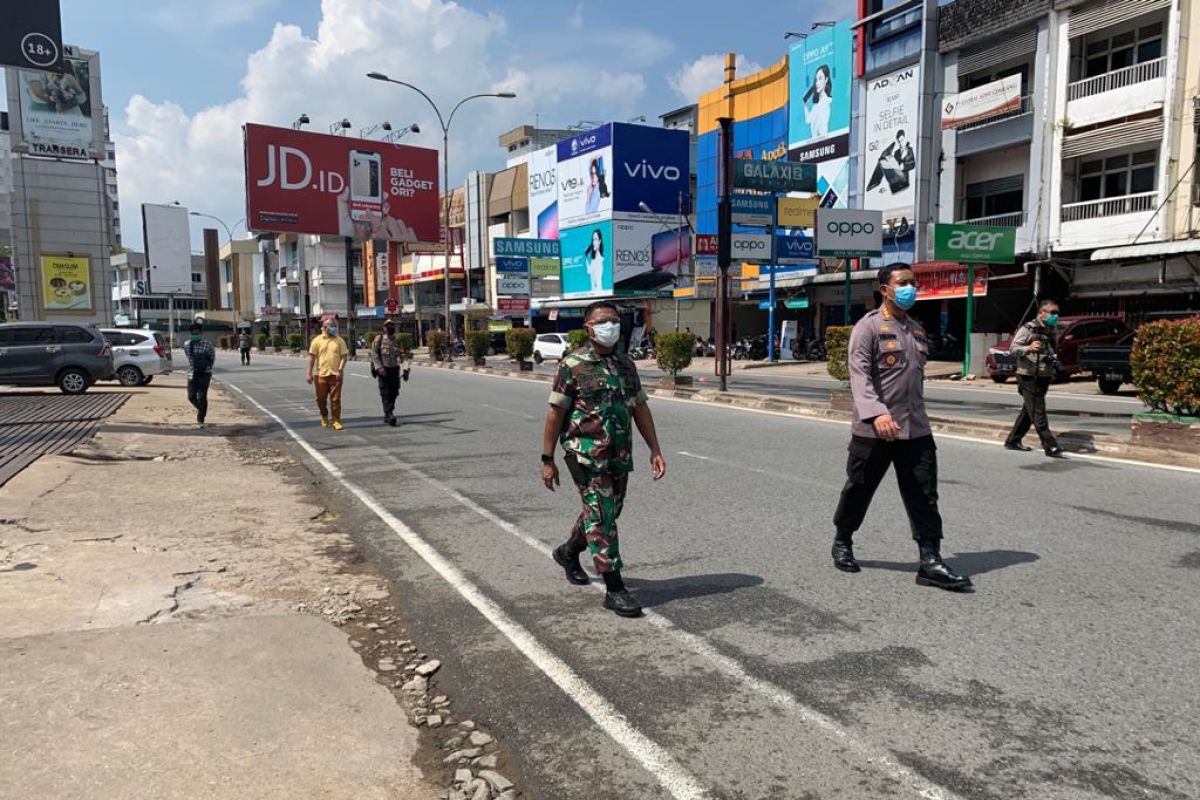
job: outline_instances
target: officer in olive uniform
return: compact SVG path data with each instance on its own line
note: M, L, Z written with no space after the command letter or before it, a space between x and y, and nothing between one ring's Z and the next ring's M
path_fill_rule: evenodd
M1017 379L1019 392L1023 399L1023 406L1005 443L1007 450L1028 451L1032 449L1021 442L1032 426L1036 430L1046 455L1053 458L1061 458L1063 453L1049 427L1045 404L1046 395L1059 367L1056 353L1059 306L1052 300L1044 300L1040 305L1037 317L1019 328L1010 346L1010 353L1017 358Z
M907 314L916 301L917 292L913 272L907 264L895 263L878 271L883 306L867 314L855 325L849 343L848 359L854 408L846 481L834 518L836 532L832 553L835 568L852 573L861 571L852 551L852 536L860 527L873 496L889 466L894 466L912 534L919 546L920 562L916 578L917 584L964 591L972 586L970 578L955 574L941 559L942 520L938 508L936 447L926 412L923 394L924 368L930 350L924 328Z
M381 398L385 424L394 426L398 423L395 414L396 400L400 390L401 380L407 381L411 367L410 354L403 350L400 343L395 339L395 323L389 319L385 324L383 334L377 337L370 348L370 357L373 373L377 380Z
M590 342L564 357L553 385L543 439L541 480L552 492L560 477L554 459L555 440L561 441L569 471L584 505L567 541L553 551L554 560L564 569L569 583L586 585L590 580L579 564L579 555L587 548L606 585L604 607L622 616L637 617L643 612L638 602L626 589L621 578L622 563L618 543L617 520L623 508L629 473L633 471L633 427L635 423L651 452L651 470L654 480L662 479L667 466L658 443L653 419L633 361L615 349L620 337L620 318L615 305L600 300L585 308L585 326Z

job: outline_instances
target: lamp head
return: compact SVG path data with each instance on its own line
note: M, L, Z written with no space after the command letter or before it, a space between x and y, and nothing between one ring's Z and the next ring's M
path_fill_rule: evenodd
M390 80L386 74L376 71L371 72L367 73L367 77L371 79L383 81L388 81Z

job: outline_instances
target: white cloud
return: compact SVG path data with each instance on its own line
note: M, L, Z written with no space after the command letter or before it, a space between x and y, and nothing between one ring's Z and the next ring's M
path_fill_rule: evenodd
M504 157L495 137L540 112L543 120L618 119L631 113L646 90L643 77L635 72L606 70L580 59L519 69L523 53L508 40L509 33L503 16L476 12L445 0L322 0L322 17L315 35L306 35L298 26L278 23L264 46L249 56L237 98L190 115L173 99L153 100L137 93L128 102L115 131L125 238L132 243L140 242L140 203L178 201L194 210L215 214L231 225L245 215L241 125L247 122L288 125L302 112L311 118L310 130L324 132L330 122L348 117L356 130L387 119L397 128L417 121L423 133L406 138L406 142L440 149L441 131L434 113L422 96L408 89L366 79L366 72L377 70L422 87L447 115L457 100L472 92L510 89L518 93L517 100L474 100L456 114L450 134L451 181L459 182L468 169L497 169Z
M703 94L720 86L724 79L724 54L715 53L704 55L685 65L667 78L669 85L683 100L690 103L694 102ZM735 63L737 77L743 77L762 69L760 65L738 54Z
M584 20L584 8L582 2L578 2L572 14L568 19L568 25L573 29L579 30L583 28Z
M215 29L239 25L249 22L268 9L278 4L279 0L207 0L203 3L192 0L166 0L154 11L151 18L159 25L176 33L194 32L199 28Z

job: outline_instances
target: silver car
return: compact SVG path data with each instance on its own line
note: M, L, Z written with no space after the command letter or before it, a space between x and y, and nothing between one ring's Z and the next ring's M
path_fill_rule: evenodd
M112 345L116 378L124 386L149 385L155 375L171 373L172 363L170 350L163 336L157 332L140 329L127 329L105 328L100 330Z
M96 381L112 379L116 373L110 344L101 332L91 325L32 322L0 324L0 384L27 386L57 386L65 394L82 394Z

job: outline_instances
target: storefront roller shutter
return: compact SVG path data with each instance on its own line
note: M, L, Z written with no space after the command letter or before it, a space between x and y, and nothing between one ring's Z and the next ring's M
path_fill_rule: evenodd
M1062 150L1062 159L1074 158L1132 145L1161 143L1163 133L1163 121L1161 117L1127 122L1107 126L1103 128L1064 138Z
M1111 26L1126 22L1170 6L1170 0L1103 0L1103 1L1072 11L1069 20L1069 36L1073 38L1098 31Z
M999 64L1014 60L1036 51L1037 41L1036 27L1023 31L1002 34L1002 40L993 44L964 48L960 52L958 62L958 76L963 77Z

